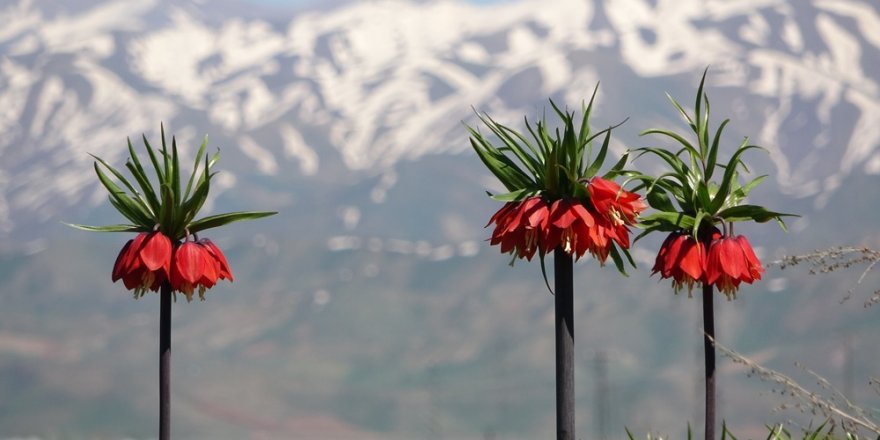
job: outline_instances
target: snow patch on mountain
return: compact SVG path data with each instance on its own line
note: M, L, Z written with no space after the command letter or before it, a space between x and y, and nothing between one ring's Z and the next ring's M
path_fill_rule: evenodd
M551 5L534 0L480 6L447 0L419 3L403 0L355 2L328 9L265 19L209 16L201 3L106 1L84 9L51 14L38 2L22 0L0 8L0 70L0 154L0 233L10 233L17 222L52 218L64 207L91 199L98 187L87 174L92 152L119 166L125 158L124 136L155 135L157 121L192 133L218 133L218 138L233 141L232 151L249 160L235 164L232 174L275 174L290 163L305 177L316 175L328 146L351 171L392 176L396 163L430 154L460 153L468 148L461 120L472 120L471 106L513 124L543 107L548 96L564 98L570 105L584 100L602 75L626 74L645 79L673 79L692 88L695 75L711 64L711 92L731 96L734 109L757 126L746 127L771 154L779 184L792 195L827 199L850 172L880 173L880 131L874 122L880 113L880 86L874 73L880 65L880 13L865 0L822 0L798 5L776 0L625 0L603 1L557 0ZM599 99L638 102L646 87L603 89ZM633 119L654 120L657 109L641 108ZM382 183L371 199L384 200L387 190Z

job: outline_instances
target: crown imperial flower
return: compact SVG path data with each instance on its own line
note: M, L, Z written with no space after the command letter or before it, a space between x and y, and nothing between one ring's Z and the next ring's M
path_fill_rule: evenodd
M703 90L705 71L697 93L694 117L687 114L681 105L671 98L672 103L685 119L696 135L697 143L693 144L683 136L668 130L658 129L645 130L642 134L659 134L673 139L683 147L676 153L660 148L640 148L641 154L652 154L670 166L670 171L658 177L639 175L633 177L644 182L639 186L646 188L646 199L655 212L640 219L644 230L640 236L656 231L669 233L656 257L653 273L672 280L676 292L686 286L689 292L696 283L713 286L732 299L742 282L750 283L761 278L762 267L745 236L732 236L733 223L746 221L763 222L775 219L784 230L783 217L792 215L767 210L761 206L743 203L749 194L766 176L758 176L742 185L739 180L739 172L746 169L741 157L749 150L762 148L748 143L748 138L744 139L725 165L717 162L722 131L730 120L723 121L713 135L709 129L709 102ZM720 174L720 182L712 180ZM700 235L706 230L712 233Z
M151 182L129 140L128 145L130 156L125 165L131 175L131 180L96 155L94 168L101 183L108 190L111 203L130 223L106 226L70 225L80 229L99 232L137 232L137 236L124 245L115 262L111 278L115 282L121 279L126 289L133 290L135 298L141 297L148 291L157 291L165 283L169 282L172 292L182 292L190 301L195 290L203 300L205 290L213 287L219 279L233 279L228 263L222 251L208 239L195 240L195 233L239 221L262 218L276 213L272 212L248 211L227 213L195 219L207 199L211 180L215 173L210 170L219 158L219 152L209 158L206 154L207 137L198 149L192 171L187 181L182 180L177 146L173 136L170 148L166 145L164 130L162 126L162 147L157 153L144 136L145 151L158 179L158 185Z
M745 236L739 235L735 237L724 237L713 240L709 248L706 265L706 282L715 286L730 299L735 298L736 292L742 282L749 284L760 279L764 270L761 264Z
M602 265L610 255L619 270L624 271L623 254L629 261L629 227L635 225L637 217L646 207L637 194L624 190L611 179L621 174L627 159L626 153L605 175L597 175L607 154L612 127L597 133L590 133L589 120L596 91L588 104L583 109L583 117L576 131L573 112L562 111L551 101L552 106L564 126L563 134L556 130L554 138L543 120L534 127L526 119L526 125L532 139L494 121L487 115L479 115L480 119L504 145L498 148L475 129L469 127L471 144L482 161L507 189L508 193L491 196L497 200L506 202L491 218L486 226L495 225L489 243L500 246L501 253L510 253L516 258L530 260L537 254L541 259L558 248L577 259L590 252ZM595 157L591 158L592 142L604 134L604 139Z
M142 232L125 244L118 256L112 272L112 282L122 279L126 289L134 290L136 295L142 295L146 290L157 291L162 282L168 279L170 270L169 266L172 246L168 237L158 231L148 233Z

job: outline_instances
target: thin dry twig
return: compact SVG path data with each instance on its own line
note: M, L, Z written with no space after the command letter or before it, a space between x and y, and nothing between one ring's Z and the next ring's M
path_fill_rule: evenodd
M789 267L805 263L810 265L809 274L829 273L841 269L846 269L858 264L867 264L866 268L862 271L854 286L848 290L841 303L849 299L856 288L862 285L866 277L880 261L880 252L866 247L836 247L823 250L817 250L811 253L799 255L789 256L768 263L767 267L776 266L783 270ZM863 306L868 307L880 301L880 289L876 289Z
M804 412L809 411L815 415L821 415L826 418L834 425L838 425L848 432L869 431L875 434L880 434L880 424L873 419L874 415L854 404L831 385L828 381L809 369L804 369L817 380L819 386L830 393L830 397L808 390L786 375L761 365L745 356L712 340L714 346L723 354L736 363L747 367L750 371L750 375L754 374L765 380L781 385L783 389L779 391L781 395L789 397L795 401L792 406ZM872 385L879 390L876 380L872 378ZM779 409L786 409L789 405L783 404Z

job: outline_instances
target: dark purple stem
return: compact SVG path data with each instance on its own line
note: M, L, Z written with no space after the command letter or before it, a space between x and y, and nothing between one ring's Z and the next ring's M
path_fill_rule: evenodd
M574 356L573 311L573 258L558 247L554 252L555 306L556 367L557 440L575 440L575 435Z
M171 352L170 348L171 344L171 303L172 297L170 284L166 281L161 285L160 294L160 327L159 346L160 356L159 391L160 423L159 440L170 440L170 358Z
M714 323L713 288L711 284L703 283L703 316L704 338L705 378L705 440L714 440L715 436L714 432L715 428L715 351L713 342L715 338Z

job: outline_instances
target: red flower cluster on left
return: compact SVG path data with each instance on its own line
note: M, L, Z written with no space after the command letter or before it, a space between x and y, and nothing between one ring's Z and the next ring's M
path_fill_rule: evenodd
M118 256L112 272L112 282L122 279L126 288L134 291L136 297L142 296L148 290L157 291L163 283L168 282L172 291L183 293L189 301L197 288L202 300L206 290L214 286L219 279L227 279L233 282L233 277L224 254L214 243L207 239L174 243L166 236L158 231L141 233L125 244Z
M519 258L531 259L538 250L543 255L558 247L578 259L588 251L602 263L607 259L613 242L627 250L630 245L628 226L635 225L637 215L647 207L637 194L623 190L615 182L595 176L586 186L590 199L587 203L571 198L558 199L549 204L542 196L534 196L518 202L508 202L494 214L487 225L496 224L489 244L501 246L501 253L513 253Z

